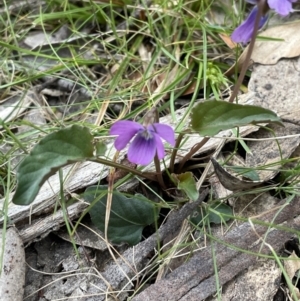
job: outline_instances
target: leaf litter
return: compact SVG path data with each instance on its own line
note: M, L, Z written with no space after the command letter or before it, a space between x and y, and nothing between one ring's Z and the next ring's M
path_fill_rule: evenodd
M38 72L36 77L43 81L44 87L36 97L36 89L20 90L13 101L9 101L11 95L1 101L4 109L0 118L6 122L17 120L25 110L32 110L32 104L36 105L41 115L46 116L46 121L41 124L46 127L50 119L58 120L62 117L71 118L82 118L99 125L107 116L112 117L109 111L119 105L119 113L124 114L124 107L128 112L140 106L150 93L154 104L173 96L169 89L177 73L184 72L178 64L174 64L170 70L164 70L164 64L170 60L171 54L165 53L160 56L160 63L152 71L152 75L157 74L149 84L143 85L141 93L130 96L133 100L127 109L119 95L112 97L105 94L106 87L115 89L118 84L108 84L128 60L116 51L108 51L99 43L92 44L94 39L100 33L94 34L87 25L78 35L73 35L68 27L63 26L53 33L42 31L30 32L19 45L29 52L23 56L25 65L21 67L29 72L34 67ZM117 265L112 260L107 266L103 266L104 272L102 276L93 265L94 249L80 249L83 258L91 258L90 262L78 262L72 244L65 244L59 241L57 246L51 250L51 245L58 243L53 236L43 238L51 232L57 230L64 224L63 210L60 208L53 214L57 194L60 190L60 183L57 176L53 176L44 184L31 208L19 207L10 203L7 217L17 226L23 242L32 243L28 250L33 246L39 257L35 263L37 269L46 272L57 272L56 276L50 277L34 289L39 290L43 285L54 280L53 285L43 289L45 301L57 298L74 297L90 300L103 300L109 284L101 279L106 276L114 291L122 290L118 300L125 300L133 288L132 279L149 264L148 254L153 251L156 244L154 235L152 239L151 247L144 248L148 240L137 245L137 250L143 250L140 255L129 249L125 250L119 249L121 255ZM239 103L254 104L274 111L284 118L285 128L274 127L272 132L253 126L241 127L240 136L263 141L252 141L248 143L252 154L246 154L244 166L251 168L268 165L268 171L265 167L259 175L261 181L272 180L282 167L281 162L288 160L299 145L297 118L299 98L297 93L299 62L298 58L291 60L278 60L284 57L298 57L297 47L291 48L292 42L297 41L295 29L299 25L295 22L276 29L287 34L284 46L272 48L277 42L270 42L265 51L262 44L255 50L262 59L255 62L276 65L270 66L254 65L248 88L250 92L239 97ZM65 187L65 196L68 198L83 189L97 183L108 175L108 168L92 162L85 162L79 165L64 168ZM91 60L109 57L108 63L105 67L99 62L95 62L91 73L81 64L78 69L85 73L91 84L88 89L78 80L72 69L68 67L61 78L55 79L47 75L47 71L60 65L67 64L74 54L82 60ZM256 215L268 210L279 204L277 199L266 193L256 202ZM171 300L193 300L202 286L194 283L194 289L189 292L183 290L180 299L177 290L167 290ZM146 295L149 299L168 300L160 297L156 298L152 295L158 287L169 282L163 278L154 286L132 299L143 301ZM82 111L94 97L107 100L105 108L87 113ZM143 63L142 69L145 73L152 63L151 51L147 52L147 44L138 47ZM165 115L165 120L175 128L178 122L185 114L186 110L176 108L176 112ZM199 141L199 135L190 135L178 153L182 157ZM79 197L79 203L71 205L69 218L74 221L87 206ZM166 278L174 279L187 272L194 274L190 264L183 263L174 273L170 272ZM197 154L208 154L218 147L221 138L212 138ZM220 274L221 284L225 284L230 280L223 275L230 270L230 265L225 265ZM137 84L144 76L139 70L131 73L131 79ZM112 149L112 143L108 138L106 156L112 157L116 154ZM232 133L228 130L219 132L218 136L230 141ZM184 90L188 76L177 82L176 89ZM43 259L43 254L49 256L47 249L58 255L53 266L53 258ZM270 207L259 207L266 197L271 197ZM60 271L70 273L66 285L60 275ZM198 255L205 261L210 257L206 249ZM137 9L131 14L142 19L143 10ZM127 273L127 277L122 273L113 276L121 265ZM135 186L136 182L131 180L127 183L126 191ZM34 290L27 281L26 290L30 296ZM180 62L180 54L178 46L173 57ZM215 290L202 290L202 296L213 294ZM292 137L279 140L265 140L276 136ZM88 271L84 281L80 276L83 271L84 266ZM36 241L41 240L40 244L47 243L46 248L41 249ZM131 267L123 263L122 256L130 261ZM235 229L227 236L237 239ZM243 270L255 262L250 261L245 265L240 265ZM232 269L232 278L242 270ZM221 262L230 255L220 253ZM243 223L239 227L251 228L251 224ZM88 293L98 295L88 299L84 297ZM186 279L187 286L191 285L195 279ZM235 261L240 262L248 258L236 257ZM243 197L239 195L234 203L241 202ZM28 1L27 9L37 1ZM50 117L48 108L59 107L58 111L50 110ZM281 218L281 222L290 221L289 217ZM8 79L4 78L5 85L10 88ZM31 224L25 226L28 216L31 220ZM58 48L53 58L52 47ZM98 289L91 289L93 280ZM17 61L14 66L20 71L20 66ZM254 212L248 212L247 218L253 216ZM97 260L102 261L101 254L97 254ZM155 167L151 164L147 169L151 171ZM37 297L37 292L26 300ZM41 1L41 8L45 8L45 2ZM274 244L276 250L280 250L280 246ZM118 156L124 157L126 150ZM247 245L255 242L254 237ZM262 34L272 36L268 31ZM282 235L282 243L287 236ZM208 278L212 284L216 280ZM36 55L39 51L44 57ZM274 281L278 279L278 270ZM295 39L288 39L294 34ZM116 103L111 106L110 100ZM248 235L241 231L244 235L243 239ZM251 198L245 202L251 203ZM132 271L133 265L137 271ZM255 131L259 131L254 134L248 135ZM42 103L46 96L47 101ZM291 227L296 226L290 222ZM10 7L15 10L20 8ZM273 51L272 57L268 56ZM220 238L224 239L223 233Z

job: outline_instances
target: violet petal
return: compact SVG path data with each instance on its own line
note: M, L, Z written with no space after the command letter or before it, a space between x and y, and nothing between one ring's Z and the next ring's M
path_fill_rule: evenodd
M254 7L250 13L245 21L239 26L235 29L231 36L231 37L234 42L241 43L247 43L251 38L253 33L256 15L257 15L258 8ZM260 29L263 26L267 19L267 16L261 18L259 26Z
M175 134L173 128L170 126L165 124L155 123L151 126L157 134L166 141L172 146L174 147L175 145Z
M148 165L153 159L155 155L156 151L156 141L154 137L147 139L140 133L138 133L136 137L133 140L129 147L129 148L127 156L129 161L136 164L144 165Z
M275 10L278 14L282 16L287 16L291 11L292 13L292 2L295 2L295 0L268 0L268 4L271 9Z
M121 120L113 124L110 130L110 135L118 135L118 136L115 141L114 145L117 150L121 150L125 148L126 146L130 141L140 130L144 130L144 127L140 124L136 122L132 121L125 120Z
M164 146L161 140L161 137L157 134L155 133L153 134L156 142L156 150L157 156L159 160L163 158L164 158L165 154L165 151Z

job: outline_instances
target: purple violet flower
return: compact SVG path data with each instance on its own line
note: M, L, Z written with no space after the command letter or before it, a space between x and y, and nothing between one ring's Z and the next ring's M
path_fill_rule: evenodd
M231 36L232 40L237 43L247 43L251 38L253 33L256 15L258 10L257 6L255 6L250 13L246 20L239 26L235 29ZM263 16L260 21L259 28L261 28L265 23L267 19L267 16Z
M292 7L292 3L298 0L269 0L267 1L270 8L276 11L279 15L283 16L287 16L289 13L293 11Z
M155 123L145 126L133 121L121 120L123 121L118 121L111 126L110 133L112 135L119 135L116 139L114 144L116 149L119 151L125 148L126 146L131 140L134 137L129 147L127 156L129 161L136 164L144 165L148 165L153 159L157 153L158 159L162 159L165 155L164 146L162 142L162 139L166 140L170 145L175 146L175 137L174 130L170 126L165 124Z
M247 43L251 39L253 32L256 15L258 10L257 6L255 6L250 13L246 20L239 26L233 32L231 37L234 42L241 43ZM275 10L279 15L283 16L287 16L292 10L292 3L298 0L267 0L266 11L264 12L264 16L260 19L259 29L264 25L267 19L266 13L270 9ZM259 0L245 0L252 4L257 4Z

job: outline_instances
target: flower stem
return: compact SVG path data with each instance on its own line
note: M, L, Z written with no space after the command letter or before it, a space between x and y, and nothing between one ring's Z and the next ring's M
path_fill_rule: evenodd
M259 28L259 23L262 16L265 5L266 0L260 0L257 5L258 9L257 14L255 19L254 28L251 39L246 56L245 60L242 67L240 74L229 99L229 102L233 102L237 95L240 87L243 81L245 75L248 68L248 66L254 47L257 33Z
M174 166L177 153L179 147L184 135L183 131L182 133L179 134L176 140L176 143L174 148L173 149L170 160L169 169L170 173L173 173L174 170Z
M157 153L154 158L154 162L156 170L156 174L157 180L160 185L162 189L166 189L166 186L163 179L161 170L160 165L159 158L158 160Z
M143 172L118 163L101 158L97 158L93 157L95 158L90 158L89 161L95 162L112 167L113 167L127 171L127 172L153 181L158 181L156 175Z
M195 144L189 152L184 156L179 165L178 172L181 172L183 166L187 160L188 160L200 149L209 141L210 137L204 137L199 143Z
M160 162L158 158L157 153L154 158L154 162L156 171L156 176L157 180L160 185L162 189L166 189L166 186L163 179L161 170L160 166ZM150 116L152 115L152 119L153 117L155 123L159 123L159 115L158 111L156 107L153 107L149 112L149 116Z

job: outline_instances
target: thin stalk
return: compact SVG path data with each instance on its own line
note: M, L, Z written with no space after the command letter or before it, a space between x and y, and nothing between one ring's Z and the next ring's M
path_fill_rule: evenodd
M180 172L182 170L183 166L186 162L188 160L199 150L209 141L210 137L204 137L200 142L193 146L189 153L185 155L183 159L181 161L179 165L178 171Z
M266 0L265 0L258 1L258 11L255 19L254 28L250 43L248 47L248 49L245 60L242 67L241 71L232 93L229 99L229 102L233 102L237 95L240 87L243 81L245 75L248 68L248 64L249 62L254 48L256 37L259 27L260 20L263 14L263 12L265 5Z
M160 165L160 164L157 154L156 154L154 158L154 162L157 174L156 173L157 180L160 185L162 189L166 189L166 186L163 179L161 170Z
M154 175L144 172L137 170L121 164L115 162L100 158L89 158L89 161L100 163L104 165L105 165L116 168L121 169L138 176L154 181L157 181L157 177Z
M166 189L166 185L165 184L162 176L162 172L160 167L160 163L157 154L157 152L154 158L154 162L156 171L156 177L162 189ZM159 123L159 116L158 111L156 107L155 107L151 109L147 115L144 121L148 123L147 119L148 117L150 121L153 117L155 123ZM154 129L155 131L155 126Z
M6 130L9 135L14 141L15 142L16 142L20 149L21 148L24 152L24 153L28 154L28 151L27 150L17 138L14 134L7 126L4 121L0 120L0 123L2 127Z
M183 132L179 134L176 140L176 142L175 147L174 147L172 152L170 161L169 168L170 173L173 173L174 169L174 166L177 153L178 149L183 138L185 133L184 134Z

